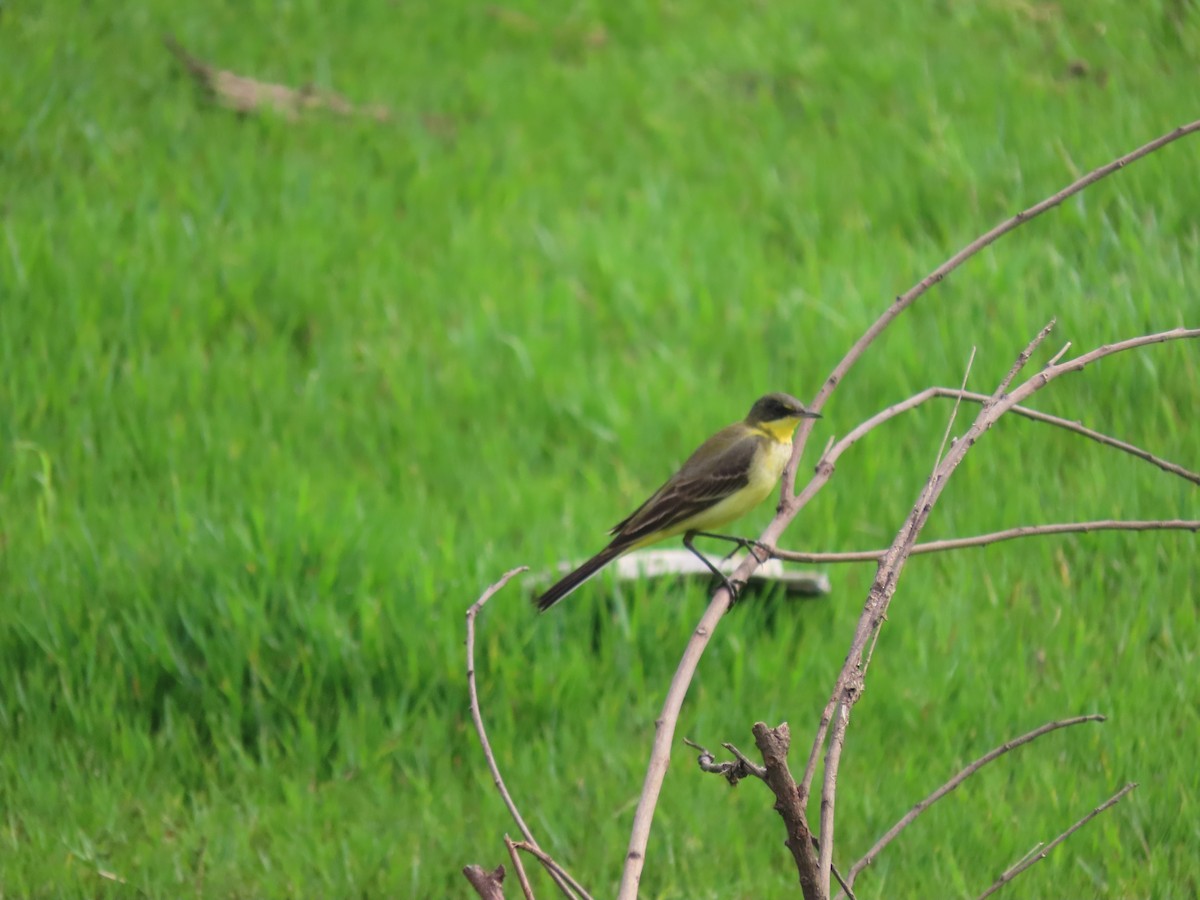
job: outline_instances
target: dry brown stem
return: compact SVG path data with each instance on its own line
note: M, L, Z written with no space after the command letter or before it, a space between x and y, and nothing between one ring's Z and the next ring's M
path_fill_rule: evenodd
M991 886L978 896L977 900L984 900L1030 867L1048 856L1050 852L1094 818L1119 802L1139 785L1135 782L1127 784L1110 798L1077 821L1048 844L1028 854L1003 873Z
M465 876L482 900L504 900L504 894L502 884L505 874L504 865L499 865L493 870L489 871L478 865L472 864L464 867L462 871Z
M1050 722L995 748L969 764L928 796L916 804L869 849L866 854L852 865L845 878L846 883L852 886L858 875L875 860L878 854L922 813L939 800L954 790L964 781L984 766L1005 754L1048 733L1061 728L1091 722L1105 722L1105 715L1093 714Z
M862 696L869 659L868 647L872 645L885 618L900 575L920 531L954 471L977 440L1007 411L1064 374L1079 371L1090 363L1113 354L1172 340L1200 338L1200 329L1181 328L1130 339L1101 347L1069 360L1045 367L1012 390L1007 390L1009 382L1020 368L1015 367L981 409L973 424L934 470L892 545L881 560L848 655L821 720L810 758L810 766L828 736L822 792L820 834L823 841L820 857L822 885L829 885L828 846L833 842L834 804L838 763L848 724L850 711ZM1025 359L1049 332L1044 328L1020 356ZM800 799L805 802L809 783L802 781L799 787Z
M563 887L561 883L559 885L564 894L573 900L592 900L591 896L579 886L565 869L555 860L539 847L527 841L512 842L515 849L528 853L540 862L552 876L556 874L571 886Z
M504 839L505 844L518 877L518 880L526 900L534 900L534 894L521 860L517 847L508 834L505 834Z
M808 826L804 808L799 802L796 786L787 764L787 756L790 746L790 731L786 722L773 729L759 721L752 729L756 744L763 757L766 771L764 779L776 797L775 808L784 821L787 835L785 844L791 852L796 865L802 892L806 898L819 895L820 887L820 872L813 851L813 838Z

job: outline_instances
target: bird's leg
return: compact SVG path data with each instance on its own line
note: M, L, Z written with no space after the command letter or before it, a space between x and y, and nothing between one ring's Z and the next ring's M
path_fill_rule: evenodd
M703 532L692 532L693 537L698 536L730 542L736 545L734 550L725 559L729 558L738 549L744 549L753 553L760 564L764 563L772 558L773 554L769 546L759 541L735 536Z
M683 545L698 558L728 590L731 596L731 603L736 602L740 588L741 583L731 581L696 548L693 543L693 538L698 535L710 536L700 532L689 531L683 535Z

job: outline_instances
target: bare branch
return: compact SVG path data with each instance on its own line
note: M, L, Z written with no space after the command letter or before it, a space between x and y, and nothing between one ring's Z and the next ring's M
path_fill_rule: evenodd
M1019 526L995 532L972 536L919 543L913 546L910 556L982 546L1020 538L1070 533L1087 533L1101 531L1131 531L1178 530L1200 532L1200 520L1095 520L1082 522L1045 524L1032 526ZM886 549L839 552L808 552L772 550L772 554L779 559L810 564L831 564L878 561L886 552Z
M534 895L526 873L520 859L517 847L508 834L504 834L504 841L515 870L517 874L520 885L526 900L534 900Z
M984 900L1037 862L1047 857L1051 851L1094 818L1119 802L1129 793L1138 786L1135 781L1127 784L1105 802L1088 813L1039 851L1028 854L1007 870L986 890L978 896L977 900Z
M656 724L655 735L641 795L635 815L618 894L618 900L634 900L637 895L655 809L669 762L669 754L681 706L699 661L721 617L729 609L731 598L727 589L719 587L694 630L675 673ZM818 411L866 349L898 315L937 282L983 248L1030 219L1059 204L1096 181L1178 139L1200 129L1200 120L1181 127L1098 169L976 239L895 300L853 346L819 389L812 408ZM833 472L832 463L824 459L818 462L815 478L797 495L795 491L796 468L812 430L812 420L803 420L798 429L791 458L783 474L779 511L760 537L764 543L775 546L780 535ZM734 577L745 582L760 562L749 553ZM812 775L806 772L806 779L801 785L800 808L806 802ZM821 718L826 727L832 708ZM824 742L824 728L817 744ZM822 893L829 893L827 880ZM1005 404L1005 411L1015 404Z
M826 845L832 843L834 816L834 796L841 745L844 741L851 708L862 696L868 660L864 655L885 618L899 578L915 540L953 473L971 447L1007 411L1063 374L1079 371L1092 362L1117 353L1162 342L1200 337L1200 329L1179 328L1106 345L1067 361L1046 367L1009 392L996 391L989 402L984 403L973 425L953 447L931 475L907 519L880 563L849 652L825 710L813 748L815 753L828 735L829 744L823 779L820 832L822 836L821 883L828 886L829 871ZM807 784L800 782L800 800L807 801ZM1044 331L1030 343L1031 347L1044 338Z
M1134 445L1086 427L1077 422L1018 405L1011 408L1010 413L1032 420L1062 428L1136 457L1165 471L1200 485L1200 474L1168 461ZM848 435L831 448L834 452L826 452L834 462L849 444L853 443L879 424L934 398L950 398L982 403L989 398L986 394L944 387L931 387L902 402L887 408L858 427Z
M803 894L806 900L827 896L827 888L822 890L817 858L813 855L813 839L807 823L803 806L799 801L795 782L787 765L787 755L790 745L790 731L786 722L773 729L762 722L757 722L752 729L756 744L763 757L766 771L765 781L776 796L775 809L784 820L787 836L785 844L791 852L796 865Z
M717 590L690 637L667 692L661 713L655 724L655 734L642 790L636 810L618 894L618 900L636 900L655 809L669 763L670 750L681 707L700 659L718 623L731 604L731 597L727 588L721 585ZM733 578L744 581L757 563L755 554L748 554Z
M1052 318L1017 357L1009 371L996 388L993 395L993 399L997 399L1005 393L1014 379L1026 365L1034 352L1047 338L1055 326L1057 320Z
M950 438L950 434L957 416L962 398L956 400L952 411L945 428L942 440L935 459L935 467L942 460L946 445ZM965 391L970 372L974 362L977 349L973 346L963 376L960 392Z
M475 619L484 605L516 575L526 571L528 567L522 566L508 571L496 583L492 584L466 612L466 639L467 675L470 711L494 783L511 815L525 838L531 842L536 843L505 784L497 763L484 727L478 696L474 658L475 630Z
M1056 193L999 224L968 244L898 297L855 343L826 379L809 407L819 412L829 397L878 336L904 311L931 288L973 256L1003 236L1115 172L1181 138L1200 130L1200 119L1179 127L1108 163L1087 173ZM795 496L795 479L797 466L814 424L813 420L806 420L800 425L791 460L784 473L781 494L781 505L787 505ZM794 511L782 525L786 526L794 516Z
M489 871L478 865L472 864L464 867L462 871L464 875L478 894L484 900L504 900L502 884L506 872L501 864L495 870Z
M765 780L766 770L747 758L735 747L728 743L722 745L736 757L734 762L717 762L711 751L687 738L683 738L684 744L701 752L696 761L702 772L713 774L717 774L725 778L731 786L735 786L742 780L748 777L755 777Z
M560 864L539 847L527 841L513 842L513 846L517 849L528 853L536 858L556 881L563 892L570 898L580 898L580 900L592 900L591 896L580 886ZM563 887L560 878L564 881L569 883L570 887Z
M793 504L797 511L822 488L832 476L837 458L850 446L879 424L917 406L933 397L960 397L984 404L981 416L988 411L989 395L946 388L937 387L927 389L878 413L856 427L823 455L816 468L816 474L780 515L768 527L760 541L771 546L775 538L791 520ZM1080 356L1076 360L1049 365L1022 386L1023 393L1018 397L1011 395L1005 398L1003 412L1014 412L1025 417L1067 429L1150 462L1162 469L1200 485L1200 475L1157 457L1142 449L1086 428L1078 423L1022 407L1019 402L1034 391L1025 389L1036 379L1040 387L1083 359L1083 365L1092 360ZM823 712L800 785L801 799L807 801L836 701L832 695ZM1133 339L1137 346L1161 340L1195 337L1198 330L1177 329L1172 332ZM1097 349L1112 352L1131 348L1124 343ZM796 555L779 550L775 555L782 559L802 560ZM1000 416L996 416L971 439L971 443ZM881 562L888 550L878 556Z
M998 746L965 767L948 781L915 805L876 842L865 855L852 865L845 879L851 886L863 869L870 865L882 850L922 813L940 799L954 790L964 781L984 766L1016 748L1060 728L1091 722L1105 722L1105 715L1093 714L1051 722Z
M822 842L819 854L820 885L824 888L828 885L831 871L834 840L836 787L841 755L845 743L844 737L849 721L849 703L839 702L835 706L831 723L833 731L827 745L824 766L825 773L820 808L820 831ZM862 692L861 675L859 685L847 689L855 694Z
M470 711L481 746L495 785L511 815L529 845L538 850L538 859L543 857L531 830L526 824L505 784L485 730L478 696L474 657L475 635L475 620L485 604L517 574L527 571L528 567L522 566L506 572L499 581L490 586L466 612L466 640L467 676ZM588 896L585 890L558 864L552 861L553 866L547 866L548 873L562 891L570 896L572 890L584 897Z

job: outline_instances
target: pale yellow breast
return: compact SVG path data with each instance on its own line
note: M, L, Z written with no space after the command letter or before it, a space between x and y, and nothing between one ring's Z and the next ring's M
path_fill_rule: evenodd
M775 490L782 472L790 457L792 445L790 440L786 442L771 440L760 444L747 486L685 522L679 523L676 533L687 531L709 531L717 529L740 518L759 505Z

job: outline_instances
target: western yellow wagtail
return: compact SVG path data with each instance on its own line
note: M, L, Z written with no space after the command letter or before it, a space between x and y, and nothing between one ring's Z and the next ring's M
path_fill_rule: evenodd
M685 546L699 557L721 580L726 579L691 543L698 534L747 544L752 542L707 533L747 514L774 490L791 455L794 431L801 419L820 417L795 398L785 393L771 393L756 401L743 421L729 425L705 441L672 477L628 517L611 529L612 541L602 551L556 583L537 600L538 609L544 611L571 593L608 563L627 552L682 534Z

